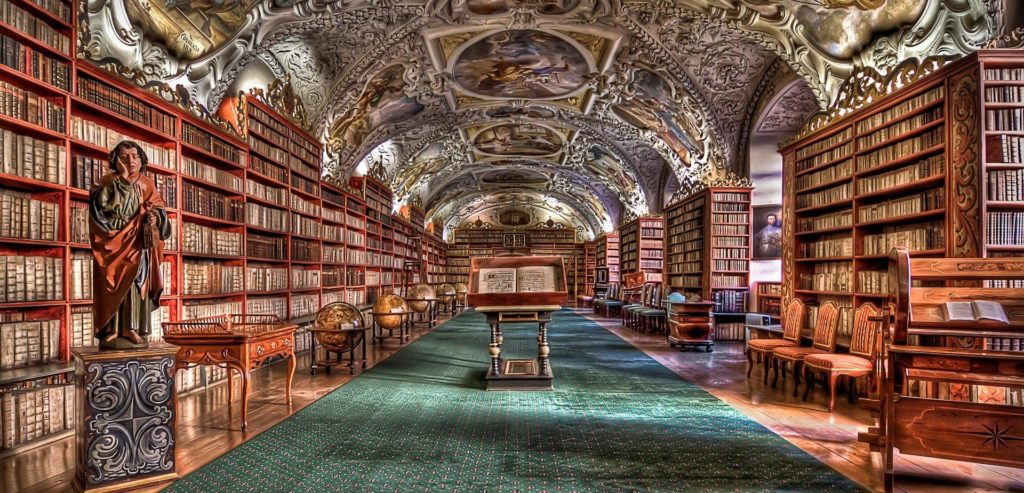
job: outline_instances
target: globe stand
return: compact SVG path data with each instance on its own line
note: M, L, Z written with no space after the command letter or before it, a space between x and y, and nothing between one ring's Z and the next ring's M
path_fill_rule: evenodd
M367 327L358 327L353 329L332 331L330 330L308 329L313 336L311 347L311 374L315 375L320 367L324 368L326 373L330 375L332 367L345 364L345 353L349 354L348 365L350 374L356 374L355 355L356 349L361 347L361 366L364 371L367 367L366 334ZM346 339L346 344L330 347L325 344L321 344L325 357L321 359L317 357L317 340L316 331L329 332L342 332ZM333 353L335 360L330 359Z
M419 325L423 325L427 328L433 328L437 322L437 312L436 299L406 299L408 304L425 303L427 304L427 308L422 311L412 311L413 315L409 323L412 329Z
M388 339L398 339L400 345L409 341L409 330L410 322L412 317L410 316L413 312L407 310L398 312L371 312L373 319L373 345ZM401 321L397 327L388 328L381 325L378 321L378 317L385 317L387 316L397 316L401 317ZM398 333L397 337L395 334L396 330ZM387 335L383 334L387 330Z
M438 313L442 314L450 315L455 316L455 295L439 295L438 298L439 304L439 308Z

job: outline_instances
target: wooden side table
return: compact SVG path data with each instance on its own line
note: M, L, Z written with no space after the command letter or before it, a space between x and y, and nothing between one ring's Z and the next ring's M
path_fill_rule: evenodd
M288 372L286 378L286 397L288 405L292 405L291 389L296 363L294 348L294 339L297 325L286 324L274 315L229 315L231 316L208 317L180 322L163 322L164 341L179 346L175 370L185 369L195 365L222 366L228 369L229 404L233 395L233 371L238 371L242 378L242 429L247 428L247 416L250 386L250 371L257 368L273 357L280 356L288 359Z
M703 347L706 352L712 352L714 347L713 334L714 319L711 311L717 303L706 301L672 303L668 318L669 331L668 340L670 347Z

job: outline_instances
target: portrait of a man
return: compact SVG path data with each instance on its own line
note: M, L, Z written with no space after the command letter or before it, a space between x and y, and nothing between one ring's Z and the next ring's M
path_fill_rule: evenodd
M772 259L781 258L782 244L781 206L777 205L753 206L754 221L753 226L754 235L753 240L753 259Z

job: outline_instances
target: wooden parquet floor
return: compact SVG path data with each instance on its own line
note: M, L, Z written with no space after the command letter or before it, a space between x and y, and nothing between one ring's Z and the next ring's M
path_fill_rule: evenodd
M839 399L836 412L827 414L825 397L820 388L808 403L792 396L791 381L775 389L761 384L759 368L748 382L745 373L746 362L740 343L719 343L714 353L684 352L669 348L662 337L641 334L621 328L616 320L595 319L684 378L698 385L848 477L872 490L880 490L880 481L867 447L856 441L856 434L870 423L868 413ZM310 375L306 357L300 357L293 388L294 405L290 411L284 402L284 364L279 364L254 373L248 430L242 432L240 424L240 406L237 389L233 405L228 405L227 386L222 384L182 397L179 402L178 449L179 474L188 474L227 451L280 422L291 414L351 380L346 370ZM915 457L897 456L897 490L908 493L1024 491L1024 470ZM0 492L52 493L69 491L74 471L74 439L64 439L0 461ZM371 349L369 358L371 366L401 349L392 341ZM412 332L414 340L427 331L421 328ZM157 487L142 491L159 491Z

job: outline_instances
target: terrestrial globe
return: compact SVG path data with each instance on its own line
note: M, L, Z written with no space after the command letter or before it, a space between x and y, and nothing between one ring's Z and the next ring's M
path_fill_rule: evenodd
M437 297L433 288L427 284L420 283L409 288L407 303L411 311L418 313L422 313L429 309L431 299L435 301Z
M315 318L311 330L314 334L319 344L329 351L342 352L349 351L355 339L348 337L346 333L355 330L363 329L363 317L359 310L350 304L343 302L332 302L320 309Z
M373 308L374 318L376 322L381 328L388 329L397 329L404 323L408 315L409 308L404 299L395 294L386 294L377 299Z

